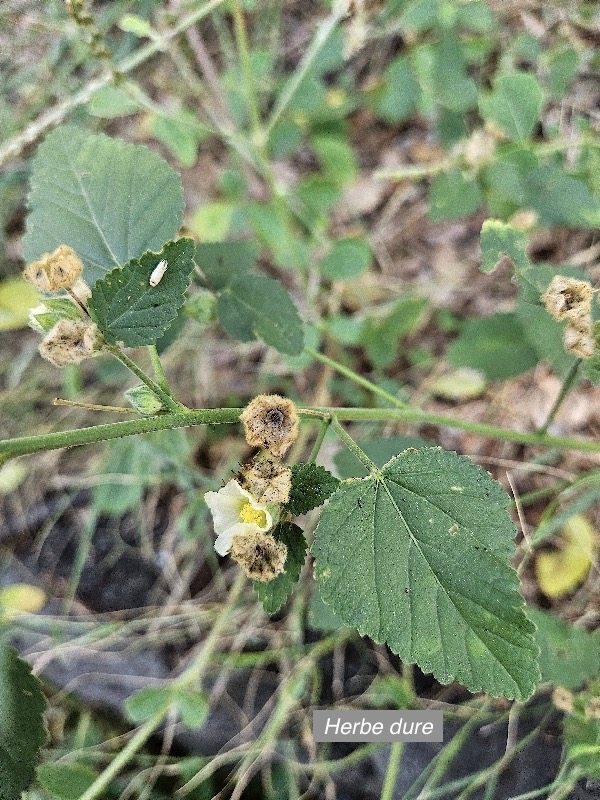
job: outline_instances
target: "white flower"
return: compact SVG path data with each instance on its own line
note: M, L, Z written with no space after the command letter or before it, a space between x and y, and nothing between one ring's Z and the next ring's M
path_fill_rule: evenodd
M208 492L203 496L213 516L214 529L217 534L215 549L219 555L226 555L230 551L234 537L260 532L267 532L273 525L272 517L265 504L257 502L254 497L234 480L230 480L224 487L217 492Z

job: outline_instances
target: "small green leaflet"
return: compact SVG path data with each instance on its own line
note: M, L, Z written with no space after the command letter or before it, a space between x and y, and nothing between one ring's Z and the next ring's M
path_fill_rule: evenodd
M220 242L196 243L196 261L210 288L217 291L224 289L233 279L240 275L251 272L256 263L257 249L255 244L247 241L226 241Z
M305 513L323 504L328 497L336 490L339 484L339 480L323 467L311 463L306 464L296 464L291 467L292 473L292 483L289 501L285 507L294 516Z
M30 666L18 656L16 651L3 636L0 640L0 800L20 800L22 792L26 790L34 780L40 749L47 739L43 719L46 702L39 679L32 675Z
M481 95L479 103L481 114L485 120L495 123L510 139L517 140L527 139L531 136L540 117L544 99L542 89L534 76L520 71L508 74L500 75L494 82L494 88L492 92L486 95Z
M90 133L74 126L62 126L51 132L37 150L33 165L28 205L30 209L23 244L25 261L31 261L63 244L71 246L85 263L84 278L90 285L114 268L142 255L146 251L156 249L176 235L181 225L183 212L183 192L179 175L161 157L144 146L131 144L102 134Z
M160 253L147 252L138 259L134 259L121 268L117 268L95 284L90 301L90 313L109 344L120 342L129 347L154 344L166 331L174 321L184 301L184 294L189 284L191 273L194 267L194 242L190 239L180 239L166 244ZM158 285L150 286L150 277L159 264L166 260L167 267Z
M524 699L533 693L539 680L538 651L518 588L518 579L509 562L514 552L515 529L507 510L509 498L499 484L465 457L438 448L408 449L370 477L342 482L322 513L314 538L315 574L321 596L345 622L379 642L384 642L407 663L415 663L445 684L457 679L473 692L484 690L495 696Z
M305 560L307 547L304 535L301 529L293 523L286 522L277 524L272 534L287 546L288 552L284 572L268 582L253 581L253 585L266 612L272 614L278 611L286 601L299 577Z
M485 273L491 273L498 265L502 258L507 257L511 260L517 272L525 272L531 265L527 254L528 240L527 234L500 220L488 219L482 225L480 240L482 259L481 270Z
M98 777L96 772L86 765L78 763L54 763L42 763L37 770L37 779L43 788L53 796L62 800L78 800L90 787Z
M304 346L304 332L303 325L297 310L289 295L279 282L269 277L250 273L243 273L234 278L219 295L217 306L218 319L227 332L234 338L244 342L259 338L282 353L299 356Z
M552 614L537 608L530 608L527 612L537 629L535 635L540 647L540 667L543 681L550 681L565 688L576 689L598 674L600 667L600 655L597 640L589 631L564 622Z

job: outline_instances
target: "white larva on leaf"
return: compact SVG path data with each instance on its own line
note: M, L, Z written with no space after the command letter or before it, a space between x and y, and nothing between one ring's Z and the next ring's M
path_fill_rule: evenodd
M152 287L156 287L160 282L165 273L168 266L167 260L163 258L157 265L152 272L149 279L149 285Z

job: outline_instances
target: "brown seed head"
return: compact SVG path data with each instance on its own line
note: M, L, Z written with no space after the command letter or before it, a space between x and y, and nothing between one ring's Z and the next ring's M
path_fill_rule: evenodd
M583 281L556 274L541 298L548 312L557 320L578 318L590 314L593 291L591 284L587 281Z
M569 321L564 331L563 338L563 343L566 351L580 358L589 358L593 356L596 348L596 344L593 332L591 313L588 319L581 319Z
M59 320L43 339L39 346L39 351L41 355L55 365L60 367L75 363L79 363L85 359L91 357L101 346L101 340L97 326L93 323L86 320Z
M243 466L240 473L240 482L259 503L288 503L291 486L291 470L272 458L264 457Z
M268 582L284 571L287 555L287 548L285 544L276 540L273 536L267 533L255 532L255 533L240 535L233 538L230 554L240 565L248 577L263 582Z
M270 451L277 459L285 454L297 436L299 418L293 402L278 395L259 395L250 402L240 417L243 423L247 442L253 446L262 447Z
M23 276L38 289L46 292L64 289L70 289L83 272L83 264L73 249L65 245L61 245L52 254L44 253L40 259L29 264L24 271Z

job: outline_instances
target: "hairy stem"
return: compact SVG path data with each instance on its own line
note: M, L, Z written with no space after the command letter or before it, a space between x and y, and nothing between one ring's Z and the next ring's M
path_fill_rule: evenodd
M177 413L182 411L185 407L179 403L168 393L156 383L134 362L119 348L115 346L109 346L105 348L117 358L150 389L159 397L165 407L171 411Z
M366 454L346 432L340 424L336 416L333 416L331 422L332 427L348 448L364 465L371 474L377 472L378 468L376 464L368 458Z
M553 404L543 425L538 429L538 433L545 434L552 422L560 407L570 390L576 377L579 367L581 363L581 359L577 359L572 366L564 380L558 395Z

